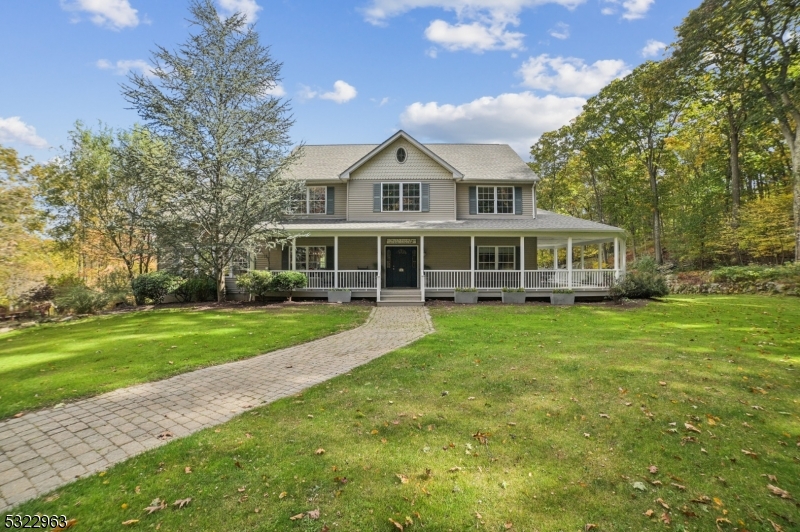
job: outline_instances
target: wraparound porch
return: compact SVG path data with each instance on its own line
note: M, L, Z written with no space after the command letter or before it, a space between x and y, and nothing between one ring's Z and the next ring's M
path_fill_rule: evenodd
M227 285L230 293L236 293L235 276L248 269L265 269L275 272L288 270L303 272L308 280L308 287L295 295L320 298L321 293L331 289L350 289L355 297L374 297L380 303L382 291L404 289L419 295L421 301L428 297L452 297L456 289L475 288L482 297L497 297L503 288L523 289L530 294L545 296L557 289L571 289L579 295L604 295L625 270L625 243L618 235L578 234L568 235L543 234L506 235L386 235L362 236L343 235L323 236L300 236L289 246L262 252L231 268Z

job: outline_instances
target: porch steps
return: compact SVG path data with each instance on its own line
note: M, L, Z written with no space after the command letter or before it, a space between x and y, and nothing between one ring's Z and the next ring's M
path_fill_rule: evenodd
M424 306L424 304L421 300L421 290L407 290L409 289L399 290L385 290L381 290L381 301L377 303L377 306Z

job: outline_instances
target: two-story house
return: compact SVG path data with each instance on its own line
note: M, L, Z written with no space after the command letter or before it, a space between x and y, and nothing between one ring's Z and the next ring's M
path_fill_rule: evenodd
M426 297L453 297L456 288L476 288L482 297L499 297L502 288L524 288L531 297L549 295L555 288L571 288L579 295L604 295L615 278L625 271L625 242L623 229L536 209L536 175L507 144L422 144L401 130L379 145L306 145L300 162L292 169L292 178L305 181L305 193L294 199L285 229L298 236L292 246L265 251L243 260L231 268L227 286L230 293L237 293L235 274L248 269L295 270L308 274L308 288L296 296L317 296L331 288L351 289L354 297L376 298L379 303L403 301L424 301Z

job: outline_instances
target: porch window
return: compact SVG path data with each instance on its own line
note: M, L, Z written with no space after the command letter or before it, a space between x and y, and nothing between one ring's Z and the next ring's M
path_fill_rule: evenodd
M516 249L512 246L495 246L489 247L481 245L478 249L478 270L514 270L516 261Z
M291 198L290 205L290 214L326 214L327 187L323 186L317 186L315 187L308 187Z
M245 273L249 271L250 262L248 253L244 251L240 251L235 253L232 258L231 263L231 269L233 275L239 275Z
M417 212L421 211L421 187L420 183L382 183L381 188L382 193L381 202L382 212Z
M295 248L296 270L322 270L326 269L326 246L299 246Z
M488 187L490 186L477 186L478 214L514 214L514 187L508 186Z

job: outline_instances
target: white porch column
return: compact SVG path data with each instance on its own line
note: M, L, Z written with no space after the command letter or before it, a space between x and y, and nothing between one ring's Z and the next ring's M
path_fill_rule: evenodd
M334 237L334 288L339 288L338 265L338 235Z
M554 270L558 270L558 247L554 247L553 250L553 268Z
M621 239L620 243L621 267L621 273L624 275L626 271L627 267L626 239Z
M421 273L420 278L420 282L421 300L424 304L425 300L425 287L426 283L424 262L425 250L425 244L424 235L420 235L420 268Z
M619 267L620 269L619 253L620 247L619 242L619 238L615 236L614 241L614 274L615 278L619 278Z
M582 245L581 248L581 270L584 270L585 268L585 245Z
M293 238L290 253L291 251L291 257L290 266L292 271L296 270L296 239L295 241Z
M520 238L520 288L525 288L525 239L523 235Z
M471 235L470 240L470 288L475 288L475 237Z
M382 273L381 260L381 238L379 235L377 238L377 269L376 292L376 302L380 302L380 297L382 280L381 271Z
M567 260L568 282L568 287L572 289L573 283L572 275L573 263L573 252L572 237L568 237L566 258Z

